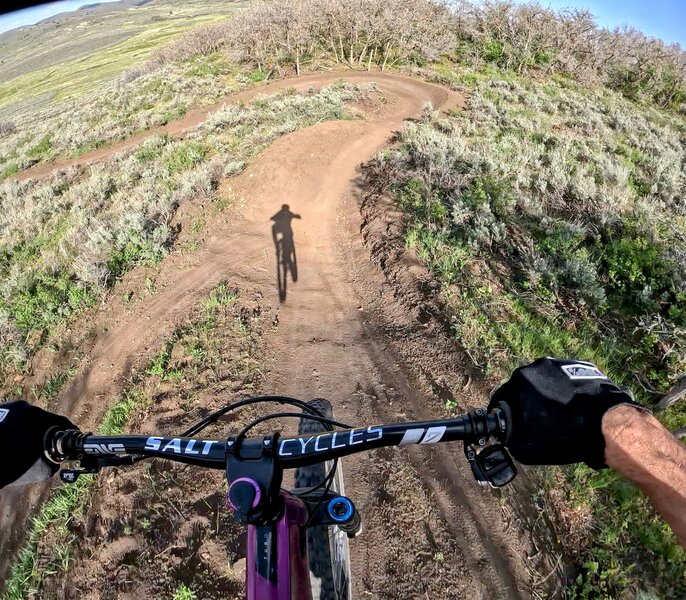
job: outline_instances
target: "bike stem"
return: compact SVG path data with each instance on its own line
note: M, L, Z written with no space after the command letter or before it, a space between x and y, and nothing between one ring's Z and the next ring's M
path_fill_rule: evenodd
M276 456L279 434L275 433L263 438L261 447L243 445L240 438L228 441L225 457L226 461L226 472L229 488L227 499L237 518L240 522L256 526L273 524L282 512L283 502L279 492L283 478L283 470L277 463Z

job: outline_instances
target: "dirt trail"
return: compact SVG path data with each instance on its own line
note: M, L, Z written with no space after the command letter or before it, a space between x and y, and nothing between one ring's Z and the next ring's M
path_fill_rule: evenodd
M293 88L302 92L310 87L319 88L342 78L348 81L376 81L380 83L402 79L397 76L384 73L376 73L348 71L342 72L336 71L305 76L295 79L274 80L258 86L249 88L233 94L217 103L188 111L182 119L170 122L163 126L153 128L75 158L59 157L51 162L40 163L10 178L18 181L43 178L55 172L73 167L95 164L101 162L114 155L136 147L146 140L157 135L167 134L171 136L176 136L194 128L204 122L209 114L228 104L235 104L248 102L260 95L271 95L282 89ZM453 105L463 105L464 101L461 95L454 94L450 96Z
M339 79L377 82L388 100L382 112L363 121L327 122L283 137L266 150L239 177L228 180L223 190L244 199L243 215L228 226L214 225L213 237L191 264L172 256L162 266L168 287L138 304L131 312L102 310L105 326L95 339L86 365L60 396L62 408L78 422L94 424L100 418L138 359L155 347L221 279L260 287L267 301L279 306L276 278L277 267L270 218L285 204L302 218L291 221L298 267L297 283L290 280L284 302L280 305L278 330L270 336L271 352L264 391L307 398L321 396L331 399L337 418L359 424L426 416L428 403L411 369L386 342L384 325L367 312L366 298L378 293L366 250L359 235L357 205L350 200L358 165L386 145L407 118L419 116L425 101L442 108L462 104L463 98L442 88L405 77L375 73L331 73L276 83L234 96L232 102L291 86L302 89ZM386 451L345 461L346 492L358 502L365 520L365 534L353 542L355 598L523 598L528 578L511 548L519 546L514 533L507 534L496 498L481 492L452 454L461 455L461 449L414 449L409 452ZM30 498L7 491L0 495L0 547L12 548L17 541L11 536L41 492ZM450 538L452 556L430 557L422 573L402 572L417 567L410 559L418 546ZM78 160L95 161L135 145L157 130ZM178 132L198 124L211 108L191 114L165 131ZM403 493L390 507L383 504L390 481L405 482ZM412 590L405 587L434 571L441 585ZM428 499L433 516L403 513L403 504L419 506ZM37 177L47 165L26 173ZM388 523L389 515L397 515L396 522Z

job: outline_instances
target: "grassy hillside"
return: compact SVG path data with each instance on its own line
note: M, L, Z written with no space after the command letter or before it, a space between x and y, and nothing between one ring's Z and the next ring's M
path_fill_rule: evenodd
M686 216L683 211L685 120L647 107L635 106L611 91L584 88L565 80L538 82L494 69L475 71L438 65L432 70L447 82L471 90L469 110L440 117L429 106L421 123L407 125L400 137L400 148L384 152L368 168L369 181L378 190L393 194L407 214L406 244L437 274L453 334L484 374L503 379L517 365L540 356L577 357L595 362L616 381L632 389L640 401L652 406L686 368L686 264L685 257ZM542 499L559 517L560 536L583 570L570 587L572 597L616 597L620 590L648 589L670 598L685 594L686 554L640 492L611 472L596 472L583 466L547 470L542 481ZM672 429L686 425L686 407L682 403L659 416Z
M140 40L147 40L149 48L169 41L172 32L190 28L205 20L228 14L241 2L197 1L176 2L169 0L123 0L56 15L37 24L18 28L0 35L0 84L19 81L23 77L32 76L28 81L38 79L40 74L51 73L51 67L58 67L57 71L63 74L74 65L97 64L98 57L110 56L120 65L124 62L139 62L147 58L146 47ZM106 79L96 71L87 83L92 87ZM119 47L121 56L114 56L111 51ZM51 86L47 86L47 92L54 92Z
M414 221L407 234L409 243L442 277L454 316L454 329L475 362L487 373L506 373L523 358L548 354L579 355L598 363L624 385L639 384L637 392L644 401L653 402L686 368L683 339L686 322L686 265L683 242L686 231L686 207L683 199L686 120L646 107L637 107L610 91L584 88L565 80L537 82L496 70L458 72L437 66L439 75L454 85L470 84L470 109L440 118L427 108L424 122L404 129L401 150L385 153L376 165L383 184L391 186Z
M389 194L404 211L406 244L434 271L452 333L484 377L495 383L517 365L543 354L591 359L651 406L686 372L686 63L683 51L633 32L610 32L596 27L587 13L556 13L534 6L460 4L453 12L428 0L335 0L256 2L230 20L222 20L235 5L157 1L138 6L101 7L0 37L0 52L19 41L26 44L0 67L0 172L5 179L36 162L80 154L183 115L189 107L209 102L254 81L321 68L399 69L465 92L469 108L440 116L428 105L422 119L401 131L397 146L380 154L366 169L370 193ZM155 138L138 149L94 168L58 174L42 182L0 184L0 375L10 391L16 374L28 368L28 358L133 265L159 260L175 243L169 220L181 202L214 197L218 179L236 172L272 138L319 120L354 116L344 108L366 90L336 85L313 96L288 96L220 111L183 139ZM541 470L537 502L547 506L578 576L564 585L566 595L576 598L684 597L686 554L640 492L611 473L576 467ZM683 402L658 416L669 428L686 427L686 407ZM33 576L36 536L15 577ZM72 44L74 31L84 33L83 46Z

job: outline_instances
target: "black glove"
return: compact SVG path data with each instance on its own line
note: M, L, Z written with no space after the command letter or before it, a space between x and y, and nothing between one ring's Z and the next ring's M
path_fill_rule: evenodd
M589 362L545 358L541 358L530 364L515 370L509 380L493 392L488 409L500 408L504 411L508 426L507 438L504 443L516 459L524 464L537 465L556 465L583 462L595 469L606 468L604 456L605 442L601 427L604 412L615 406L624 404L647 410L634 401L630 393L611 382L596 366Z
M13 483L20 484L48 479L57 471L58 465L48 459L44 452L44 437L47 430L54 426L64 429L78 429L65 417L51 413L22 401L0 404L0 454L3 458L0 467L0 488Z

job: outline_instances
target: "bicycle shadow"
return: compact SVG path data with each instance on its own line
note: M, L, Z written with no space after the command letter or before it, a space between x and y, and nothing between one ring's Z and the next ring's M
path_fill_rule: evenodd
M285 302L287 295L288 278L289 274L293 283L296 283L298 279L297 260L291 224L293 219L301 219L301 215L291 212L288 204L283 204L281 208L276 214L271 217L272 225L272 235L275 247L277 262L277 285L280 302Z

